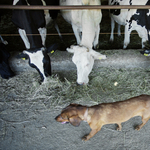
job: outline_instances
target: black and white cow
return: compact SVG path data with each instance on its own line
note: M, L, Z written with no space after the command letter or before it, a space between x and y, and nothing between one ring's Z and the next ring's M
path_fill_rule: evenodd
M112 9L111 11L110 9L111 23L111 33L110 40L112 41L114 40L113 33L115 25L115 20L118 24L118 35L120 35L120 25L124 25L125 27L125 32L124 43L123 48L125 49L128 45L130 42L130 35L133 30L136 30L140 38L142 38L142 48L144 48L144 41L145 43L148 39L148 35L147 32L150 28L149 23L149 18L150 20L149 14L150 8L149 10L131 9ZM109 5L150 5L150 1L148 0L113 0L109 0Z
M100 24L102 17L101 9L93 9L91 10L62 10L61 13L63 17L67 22L71 24L77 41L78 46L72 46L69 48L67 48L67 51L74 54L72 58L72 60L76 66L77 68L77 83L80 84L87 84L89 81L88 75L89 75L92 69L94 64L94 60L98 59L98 60L102 59L106 59L106 56L99 53L93 50L92 47L97 48L99 42ZM60 0L60 5L101 5L101 4L100 0Z
M5 41L0 35L0 41L1 39L0 46L0 74L2 78L7 79L8 79L14 76L15 75L13 71L11 69L9 65L9 59L10 55L6 48L7 41Z
M29 65L32 67L36 68L39 73L40 73L42 80L43 81L45 82L48 75L51 75L51 64L50 59L47 53L52 49L56 49L58 45L53 45L48 50L45 46L46 34L46 25L57 18L58 12L58 10L13 10L12 19L12 21L18 28L19 33L27 49L22 52L26 54L27 54L29 58ZM14 0L12 5L59 5L59 0Z

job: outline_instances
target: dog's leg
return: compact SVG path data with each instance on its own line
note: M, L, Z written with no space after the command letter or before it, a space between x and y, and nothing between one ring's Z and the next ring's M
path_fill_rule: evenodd
M88 133L90 134L85 136L81 139L84 141L87 141L88 140L92 137L99 131L100 131L102 126L103 126L103 124L95 125L94 123L92 124L93 123L89 124L91 129L92 129L90 133ZM96 127L97 125L97 129Z
M147 122L150 118L150 117L146 118L142 117L142 124L139 125L134 129L139 130L147 123Z
M88 140L96 134L99 130L95 129L92 129L92 130L89 134L84 136L82 139L83 141L87 141Z
M118 131L121 131L122 127L121 123L117 123L118 127L117 128Z

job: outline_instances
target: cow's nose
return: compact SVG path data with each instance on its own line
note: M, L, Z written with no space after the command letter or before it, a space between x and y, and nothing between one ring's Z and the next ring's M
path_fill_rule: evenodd
M84 82L77 82L77 85L85 85Z

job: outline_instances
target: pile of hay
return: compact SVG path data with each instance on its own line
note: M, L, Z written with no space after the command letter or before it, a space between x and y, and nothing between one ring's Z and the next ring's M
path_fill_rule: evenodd
M51 77L49 77L46 84L39 84L40 79L39 74L35 72L23 72L8 80L2 79L0 76L0 102L2 110L7 109L9 106L13 109L23 109L21 108L31 109L36 111L38 110L42 111L42 110L55 108L55 109L64 107L71 103L79 103L85 105L90 105L97 104L103 102L111 102L123 100L128 98L142 94L150 94L150 71L142 69L116 69L104 68L100 68L94 71L90 75L90 80L89 84L84 86L80 86L76 84L76 72L56 73Z

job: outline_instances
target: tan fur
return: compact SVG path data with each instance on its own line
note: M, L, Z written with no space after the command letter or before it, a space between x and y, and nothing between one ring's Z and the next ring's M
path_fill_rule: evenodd
M89 107L76 104L71 104L64 109L62 110L61 114L56 117L56 121L61 122L69 122L73 125L75 126L79 126L81 121L87 121L92 130L91 131L90 133L82 138L85 141L89 140L92 137L99 131L100 131L102 126L106 124L118 124L118 126L117 130L121 130L122 126L121 127L121 123L126 121L135 116L141 116L142 118L142 124L138 125L135 129L139 130L143 127L150 118L150 96L148 95L139 95L141 96L134 97L127 100L111 103L104 103L97 105L96 105Z

